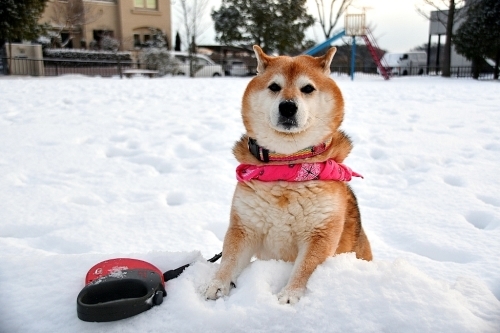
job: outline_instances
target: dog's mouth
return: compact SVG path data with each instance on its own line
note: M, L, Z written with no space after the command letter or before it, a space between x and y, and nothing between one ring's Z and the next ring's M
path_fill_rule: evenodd
M298 123L296 118L289 118L281 116L278 119L278 126L279 126L288 131L298 128Z
M271 122L271 128L273 128L276 132L284 134L296 134L301 133L307 130L310 126L310 122L306 120L306 123L302 124L300 123L298 119L293 118L295 119L286 118L284 119L278 118L278 122L273 125Z

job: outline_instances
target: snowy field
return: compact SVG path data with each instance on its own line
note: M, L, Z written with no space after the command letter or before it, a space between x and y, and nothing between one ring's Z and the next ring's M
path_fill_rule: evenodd
M336 78L346 98L346 115L343 128L353 139L355 148L345 163L365 177L351 182L359 201L364 227L373 248L374 262L363 262L348 253L328 260L313 273L305 295L297 305L279 305L275 294L285 285L293 265L276 261L255 261L242 273L228 298L208 302L200 294L218 266L204 261L220 251L227 224L237 165L230 150L243 131L238 106L248 78L195 79L179 78L118 80L72 76L57 78L0 78L0 332L377 332L500 332L500 86L498 82L418 77L399 78L386 82L376 77L358 78L352 83L347 77ZM76 318L76 299L89 268L100 261L117 257L130 257L147 260L163 271L194 262L180 277L167 283L168 295L163 304L134 317L110 323L87 323Z

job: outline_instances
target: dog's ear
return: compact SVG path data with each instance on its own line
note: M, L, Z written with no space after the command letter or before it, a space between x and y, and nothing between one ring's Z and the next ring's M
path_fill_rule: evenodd
M257 59L257 74L260 74L264 72L269 63L271 57L265 54L263 50L257 45L254 45L253 48L254 51Z
M331 71L330 69L330 65L335 54L337 50L336 47L331 47L326 53L324 56L316 58L320 61L319 62L320 66L322 67L324 72L326 75L330 75Z

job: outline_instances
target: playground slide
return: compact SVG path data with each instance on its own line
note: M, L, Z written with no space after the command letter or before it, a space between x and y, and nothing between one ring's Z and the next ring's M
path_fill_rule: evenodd
M334 41L344 36L345 36L345 31L343 28L341 31L337 32L334 36L319 44L303 52L303 54L309 55L313 56L329 47Z
M495 68L495 61L489 58L485 58L485 61L493 68Z
M367 47L374 61L385 80L389 80L389 74L386 69L387 66L383 65L377 53L376 49L380 49L377 44L373 36L368 28L365 27L359 31L365 31L365 34L360 36L364 39L366 47ZM314 56L327 48L336 40L346 35L346 31L343 29L338 31L334 36L319 44L303 52L303 54L308 55ZM351 40L353 41L352 46L351 79L354 79L355 65L355 61L356 48L355 37Z

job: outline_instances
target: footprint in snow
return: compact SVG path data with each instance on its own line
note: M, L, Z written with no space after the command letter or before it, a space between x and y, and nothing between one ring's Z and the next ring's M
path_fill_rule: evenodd
M38 144L41 146L49 146L47 147L59 145L59 143L54 141L40 141Z
M490 196L482 195L478 195L477 198L487 204L492 205L498 207L500 207L500 198Z
M472 211L465 215L466 220L470 223L475 227L479 229L486 230L492 230L498 228L500 225L500 220L496 218L494 214L490 212L484 211Z
M414 114L410 115L408 122L412 123L416 123L420 118L421 117L417 114Z
M444 182L448 184L449 185L457 187L463 187L466 183L464 179L458 176L452 176L451 175L443 177Z
M158 173L163 174L169 173L174 169L174 165L166 160L164 157L156 156L150 156L146 155L144 156L140 156L131 158L129 161L136 164L141 165L147 165L153 167Z
M377 148L375 148L371 150L370 155L373 159L377 160L382 159L386 157L386 153L382 150Z
M463 149L461 153L459 154L463 157L467 159L471 159L475 157L476 156L476 152L472 151L468 149Z
M496 130L492 128L488 127L483 127L478 129L478 132L483 133L496 133Z
M500 151L500 143L489 143L484 146L484 149L492 151Z
M120 135L116 134L118 135L114 135L109 138L110 141L115 142L123 142L127 140L127 136L125 135Z
M184 193L185 192L171 192L167 195L166 200L168 205L171 206L175 206L184 204L186 201L186 197Z
M124 149L113 147L106 149L106 155L108 158L121 157L129 157L138 155L141 152L137 150L133 149Z
M449 128L452 129L456 129L463 128L464 126L464 124L460 123L457 123L449 125Z

